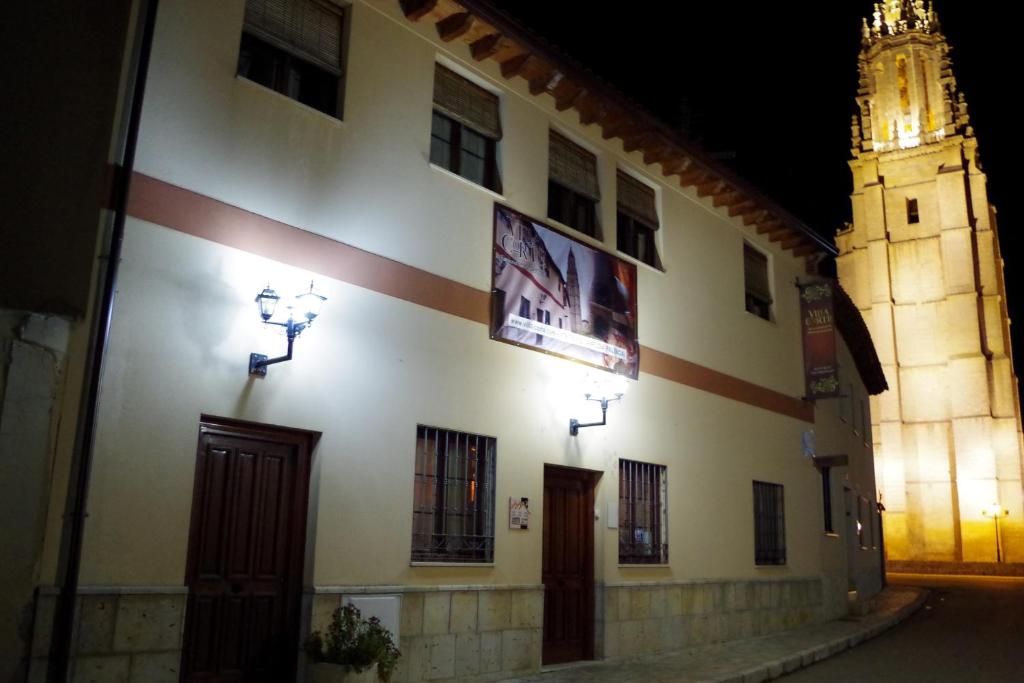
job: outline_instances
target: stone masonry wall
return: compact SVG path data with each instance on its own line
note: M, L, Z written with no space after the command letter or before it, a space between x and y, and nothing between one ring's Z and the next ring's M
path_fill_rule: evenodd
M543 587L442 586L438 587L366 587L369 592L400 593L400 648L402 656L392 679L393 683L472 681L490 681L538 671L540 666L543 618ZM329 621L331 613L344 602L346 591L313 594L311 629L323 629Z
M177 683L179 676L185 609L188 594L180 587L163 588L135 588L106 593L92 589L82 590L77 603L72 647L73 657L71 683ZM32 662L28 681L32 683L45 680L46 658L50 645L50 629L56 597L54 591L41 591L38 597L32 647Z
M793 628L827 618L824 581L819 578L743 581L709 581L668 584L662 583L608 584L598 591L598 658L628 657L717 642L753 637Z

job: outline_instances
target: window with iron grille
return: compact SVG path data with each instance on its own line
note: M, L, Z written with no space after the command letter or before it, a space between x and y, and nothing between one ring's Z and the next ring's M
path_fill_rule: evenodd
M754 481L753 486L754 519L755 527L755 564L760 565L784 565L786 561L784 502L783 485Z
M317 0L247 0L237 70L238 75L332 116L341 118L341 102L343 71L343 10L331 3Z
M496 439L488 437L421 425L417 427L412 547L411 561L485 563L494 561L494 492Z
M620 459L619 464L619 562L625 564L668 564L667 521L667 466Z
M501 187L496 145L502 136L498 96L479 86L440 64L435 64L434 107L431 126L430 161L437 165L479 185L500 193Z
M744 243L745 306L747 311L766 320L771 320L771 309L772 303L768 264L768 260L766 255L748 244Z

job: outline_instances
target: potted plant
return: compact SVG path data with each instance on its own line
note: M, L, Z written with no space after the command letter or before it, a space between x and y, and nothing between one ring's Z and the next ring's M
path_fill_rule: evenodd
M378 618L363 619L359 609L349 604L335 610L326 632L314 631L305 642L305 649L312 662L312 683L375 683L379 680L386 683L390 680L401 653L395 645L390 632L382 626Z

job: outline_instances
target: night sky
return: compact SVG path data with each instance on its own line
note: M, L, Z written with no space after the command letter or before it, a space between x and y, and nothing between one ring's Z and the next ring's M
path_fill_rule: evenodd
M842 0L838 2L628 3L599 8L595 3L542 0L491 0L493 4L670 125L689 131L688 136L830 240L838 227L850 219L850 124L858 80L857 65L862 17L869 17L874 4L860 0ZM990 201L997 206L1011 317L1019 322L1014 332L1018 376L1024 367L1024 285L1024 259L1024 240L1017 227L1022 211L1014 193L1011 156L1021 145L1009 122L1012 115L1024 116L1020 106L1009 101L1022 79L1020 53L1011 50L1010 33L1016 26L1001 3L936 0L935 9L952 50L954 75L967 100L989 186Z

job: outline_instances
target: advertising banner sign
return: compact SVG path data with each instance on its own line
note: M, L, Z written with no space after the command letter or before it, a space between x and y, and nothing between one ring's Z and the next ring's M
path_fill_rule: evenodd
M495 204L494 220L491 338L575 360L636 380L639 367L639 345L637 341L636 266L574 239L555 229L507 207Z
M799 285L804 356L806 398L810 400L837 397L840 393L840 386L836 356L836 349L833 284L828 281L818 281Z

